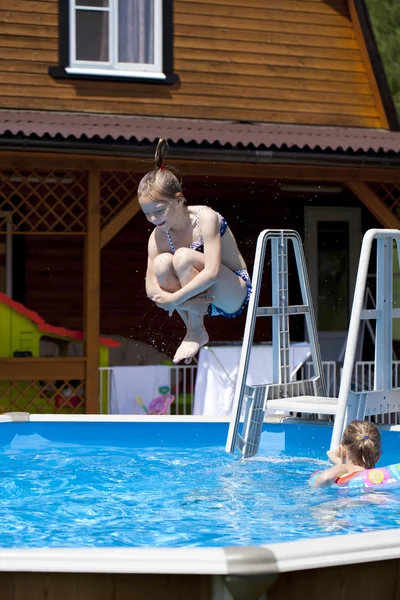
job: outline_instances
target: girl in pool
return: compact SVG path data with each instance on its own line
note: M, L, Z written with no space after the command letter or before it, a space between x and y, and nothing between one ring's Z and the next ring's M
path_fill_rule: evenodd
M224 218L207 206L187 206L180 181L172 169L163 165L168 149L167 141L160 139L155 152L156 168L145 175L140 182L138 189L138 200L142 210L149 222L155 226L148 243L148 261L146 277L146 292L149 298L171 315L175 309L186 325L186 334L173 359L176 364L183 360L188 364L209 338L204 325L204 315L233 318L241 314L249 299L251 289L250 278L234 237Z
M375 425L366 421L356 420L350 423L346 428L342 437L342 442L338 448L327 452L328 458L335 465L320 473L310 484L314 487L319 487L331 485L336 482L339 477L356 473L368 469L373 469L381 454L381 437L379 431Z

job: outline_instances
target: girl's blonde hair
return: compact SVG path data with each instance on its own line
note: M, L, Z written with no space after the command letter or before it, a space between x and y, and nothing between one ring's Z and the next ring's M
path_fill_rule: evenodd
M141 180L138 187L138 199L143 196L155 201L161 201L169 202L177 200L177 193L182 194L182 184L179 172L175 168L164 165L164 160L168 152L169 146L165 139L160 138L157 145L155 153L155 162L156 168L146 174ZM183 197L182 195L182 201L185 201Z
M366 421L356 420L350 423L346 428L343 434L342 440L342 444L346 447L349 457L353 463L366 469L370 469L374 468L381 455L381 437L378 429L374 424Z

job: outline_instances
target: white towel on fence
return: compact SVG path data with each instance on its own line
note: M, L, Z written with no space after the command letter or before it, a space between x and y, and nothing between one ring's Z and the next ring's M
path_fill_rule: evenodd
M194 414L213 416L230 416L231 413L241 351L241 346L218 346L216 347L204 347L200 351L196 381L194 404ZM248 372L247 385L271 383L273 376L272 345L253 345ZM310 353L310 347L308 343L291 344L290 353L290 368L291 372L308 358Z
M115 367L111 371L110 414L144 414L145 412L136 399L139 396L142 400L144 405L148 406L152 399L160 395L159 387L170 387L170 367L166 366L154 365L156 366Z

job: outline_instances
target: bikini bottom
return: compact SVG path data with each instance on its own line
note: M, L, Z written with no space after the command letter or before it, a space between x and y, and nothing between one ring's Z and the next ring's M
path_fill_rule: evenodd
M233 271L246 282L247 288L247 293L243 303L240 309L233 313L227 313L221 309L212 304L208 305L208 316L222 316L228 318L234 318L240 315L243 311L249 301L250 296L252 289L250 277L247 271L248 270L241 269Z

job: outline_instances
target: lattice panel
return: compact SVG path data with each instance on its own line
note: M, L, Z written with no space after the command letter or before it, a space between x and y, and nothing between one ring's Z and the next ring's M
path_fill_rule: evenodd
M376 183L368 183L369 186L382 201L389 210L395 215L400 218L400 182L380 182Z
M130 201L135 197L138 185L138 181L132 173L116 172L102 172L100 185L101 187L101 225L102 227L109 223L118 212Z
M11 227L11 233L84 233L86 229L86 215L87 177L86 172L64 171L12 170L0 172L0 232L5 232Z
M85 405L84 386L82 381L72 380L42 381L14 381L0 382L0 407L3 412L20 411L34 413L56 413L81 414L85 412Z

